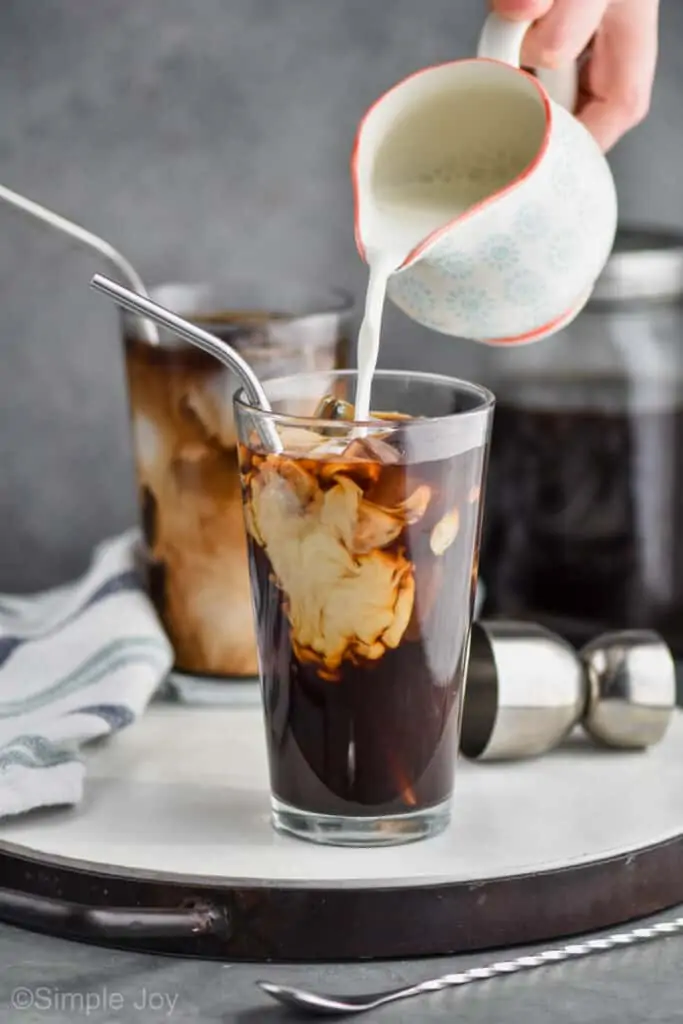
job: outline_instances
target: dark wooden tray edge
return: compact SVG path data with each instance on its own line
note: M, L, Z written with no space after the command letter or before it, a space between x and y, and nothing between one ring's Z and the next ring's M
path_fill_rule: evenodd
M478 881L369 888L251 886L236 882L201 884L138 875L129 877L0 848L0 921L79 941L142 952L233 961L313 962L403 958L453 954L547 942L615 926L683 904L683 834L663 842L598 861L542 872Z

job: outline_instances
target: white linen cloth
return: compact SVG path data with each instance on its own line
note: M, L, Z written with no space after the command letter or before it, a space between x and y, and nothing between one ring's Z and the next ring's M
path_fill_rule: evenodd
M82 755L83 745L131 725L142 713L169 673L173 660L173 651L148 597L136 561L138 532L133 530L99 544L84 575L73 583L27 597L0 595L0 819L39 807L77 804L82 799L86 768Z

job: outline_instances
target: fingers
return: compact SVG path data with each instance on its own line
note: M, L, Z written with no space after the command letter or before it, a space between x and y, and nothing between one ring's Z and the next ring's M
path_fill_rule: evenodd
M609 0L555 0L546 14L528 31L523 48L523 63L529 66L553 68L565 66L577 59L595 34L603 19Z
M535 21L524 40L522 63L529 67L559 68L577 60L592 42L590 58L583 72L584 100L580 110L580 118L606 152L618 139L643 119L649 108L657 61L659 0L491 0L493 9L504 18Z
M639 123L648 113L658 54L658 0L620 0L609 7L593 46L593 50L585 75L588 98L580 113L580 118L605 151L612 147L622 135Z
M545 15L552 6L553 0L492 0L491 8L503 18L514 20L526 20L533 21Z

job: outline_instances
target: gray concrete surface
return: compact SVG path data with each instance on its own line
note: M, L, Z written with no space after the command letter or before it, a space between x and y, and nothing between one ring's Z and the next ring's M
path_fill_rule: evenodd
M0 180L103 234L124 250L151 283L166 278L267 279L283 275L321 288L339 283L361 294L365 275L353 245L348 160L355 124L369 102L396 79L424 64L472 53L485 10L484 0L286 0L97 0L5 0L0 7ZM95 262L4 208L0 212L0 591L25 591L69 578L84 567L93 542L133 522L135 506L116 312L86 288ZM683 201L679 172L683 151L679 49L683 36L683 3L663 0L660 70L651 119L618 147L613 156L624 218L683 224ZM427 334L392 312L387 318L383 363L472 372L474 353L469 345Z
M470 54L484 14L484 0L120 0L5 0L0 6L0 181L101 232L127 253L150 282L171 278L264 279L284 275L322 289L336 283L361 294L365 277L353 244L348 157L356 122L369 102L396 79L426 63ZM95 263L6 209L0 212L0 591L29 590L66 579L84 568L92 543L134 520L133 483L116 313L86 288ZM61 993L119 993L124 1004L89 1013L88 1021L274 1021L286 1018L266 1004L252 983L263 974L349 991L388 985L487 960L483 957L382 965L270 968L169 960L84 947L2 926L0 930L0 1020L57 1024L87 1019L77 999L59 1001ZM388 1008L363 1019L373 1021L459 1020L527 1024L537 1021L634 1024L681 1020L681 939L642 949ZM683 5L679 0L663 0L660 67L651 118L618 147L612 157L624 219L683 226L681 68ZM382 362L470 373L476 364L472 347L424 333L391 311ZM172 1014L151 1008L150 994L176 998ZM32 1008L12 1006L12 991L31 989Z
M261 978L343 993L376 991L491 962L498 954L360 965L235 965L141 955L82 946L0 925L0 1018L8 1024L151 1024L197 1022L222 1024L282 1024L308 1018L279 1009L254 984ZM399 1003L362 1015L358 1020L368 1024L409 1024L459 1021L468 1024L577 1024L672 1024L683 1019L683 1005L680 964L683 939L674 937L646 946L605 954L588 960L543 968L536 973L504 978Z

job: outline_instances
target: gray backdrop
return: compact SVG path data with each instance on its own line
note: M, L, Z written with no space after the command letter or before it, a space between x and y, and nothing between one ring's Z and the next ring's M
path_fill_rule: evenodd
M287 275L321 287L334 283L362 292L365 276L353 244L348 158L356 122L368 104L397 79L425 64L472 54L485 11L482 0L5 0L0 5L0 180L101 233L126 252L147 279ZM86 288L95 263L9 210L0 210L0 589L25 591L66 579L84 568L93 542L135 521L134 493L116 312ZM663 0L660 68L651 117L612 154L624 219L683 225L683 113L680 108L683 70L675 70L683 37L683 2ZM469 372L471 346L422 332L392 311L387 318L383 362Z

